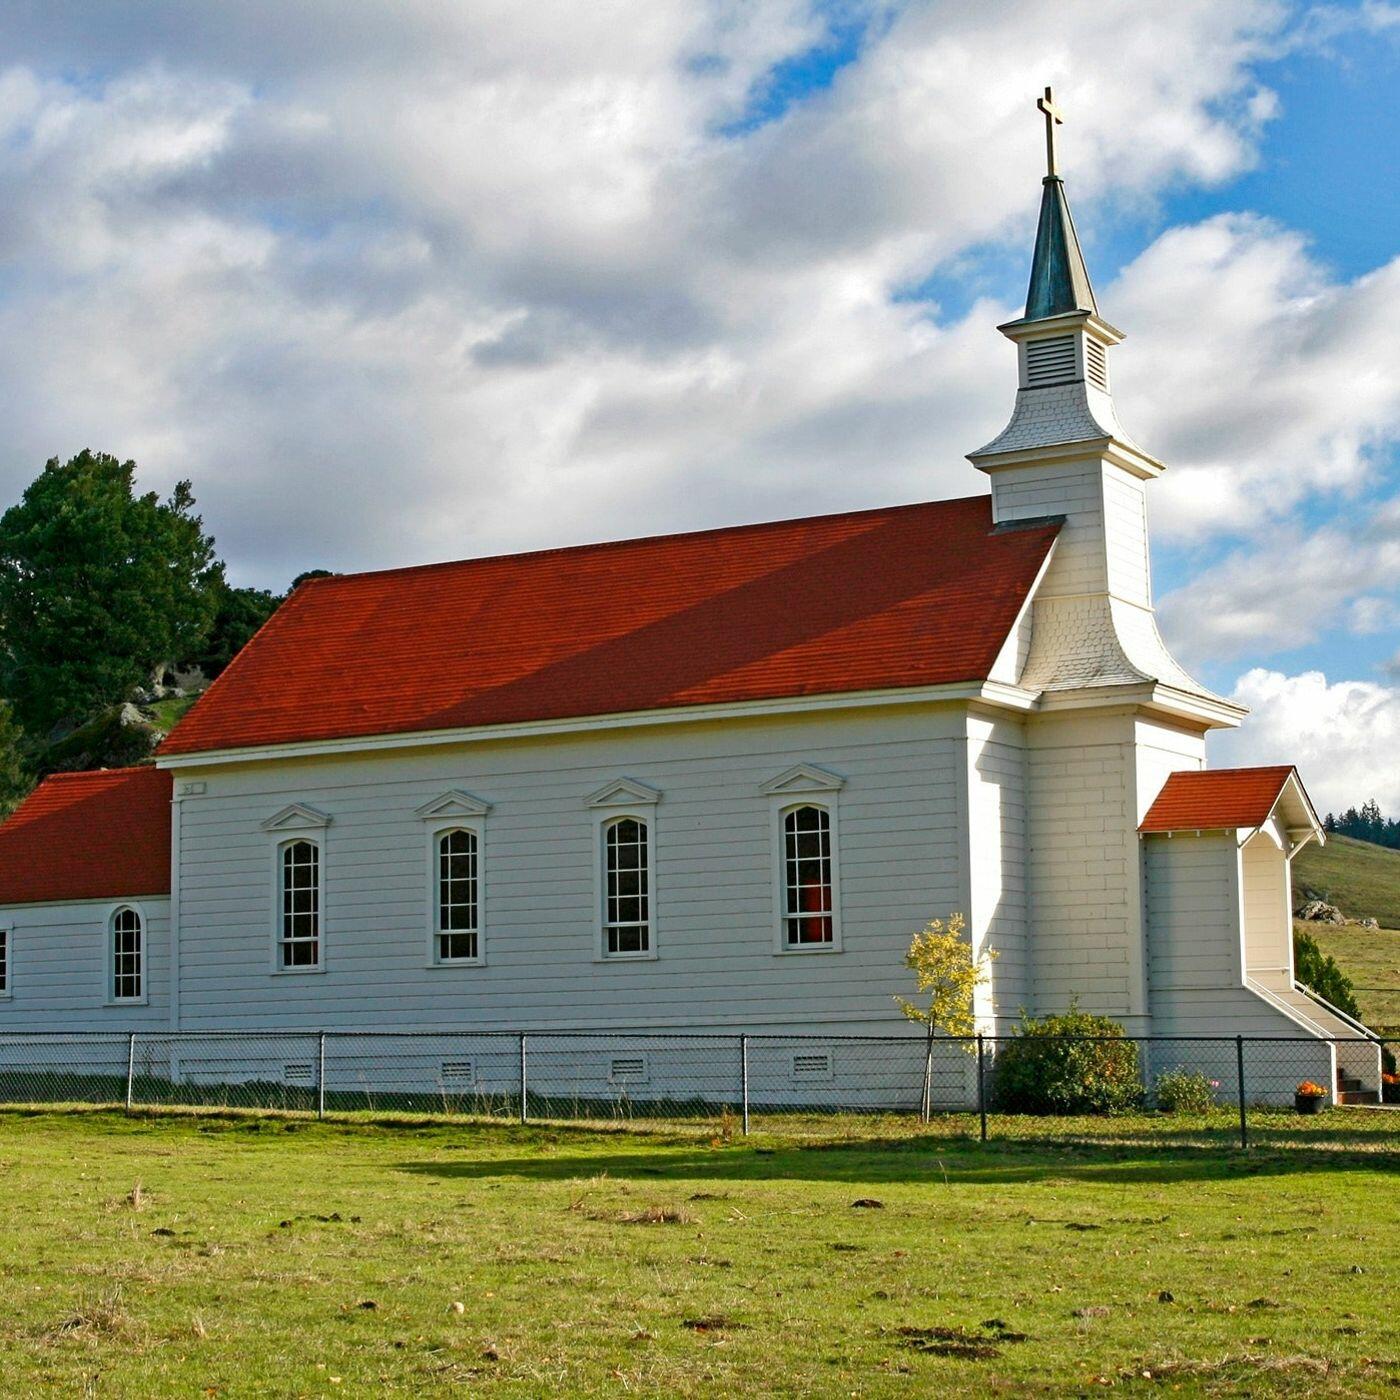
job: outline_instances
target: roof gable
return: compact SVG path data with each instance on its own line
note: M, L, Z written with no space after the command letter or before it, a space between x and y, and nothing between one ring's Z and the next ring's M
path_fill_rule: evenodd
M172 774L150 767L52 775L44 780L0 827L0 905L168 894L170 890Z
M979 681L987 677L1059 529L1057 522L993 531L989 498L983 497L310 581L298 588L164 742L161 756L804 696Z
M1321 838L1321 825L1293 766L1287 765L1261 767L1177 772L1170 775L1138 828L1142 833L1163 833L1175 831L1261 828L1269 821L1276 808L1283 808L1284 826L1290 833L1306 831Z

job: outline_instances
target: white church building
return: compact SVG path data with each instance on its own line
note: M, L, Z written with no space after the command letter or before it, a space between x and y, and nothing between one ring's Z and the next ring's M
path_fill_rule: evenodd
M983 1031L1007 1034L1020 1015L1080 1005L1143 1035L1292 1037L1317 1046L1330 1088L1356 1026L1294 984L1289 863L1321 826L1292 768L1207 770L1205 736L1246 716L1181 669L1159 635L1151 599L1146 496L1164 467L1120 426L1110 370L1122 334L1099 315L1059 177L1046 177L1025 315L999 328L1016 349L1017 385L1009 424L969 459L991 490L949 501L312 580L300 586L163 742L153 767L52 776L0 828L0 1031L567 1030L903 1034L893 993L910 991L909 937L930 918L962 911L974 949L998 954L976 1006ZM1339 1068L1373 1087L1374 1052Z

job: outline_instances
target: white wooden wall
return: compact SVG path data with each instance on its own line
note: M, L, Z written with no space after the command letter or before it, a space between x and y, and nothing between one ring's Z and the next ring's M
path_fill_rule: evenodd
M19 906L0 912L0 924L9 928L9 997L0 999L0 1032L55 1030L123 1030L168 1026L168 954L169 900L162 896L122 900L97 900L68 903ZM145 919L145 1004L109 1004L111 985L108 920L113 910L124 903L141 909Z
M1007 1032L1021 1011L1032 1004L1028 937L1026 747L1024 724L1005 720L998 721L970 716L966 754L966 822L968 893L963 903L976 953L996 952L987 981L978 991L975 1007L979 1026L988 1033Z
M177 802L180 837L180 1025L184 1028L246 1026L713 1027L818 1024L900 1030L892 994L912 989L902 961L910 935L930 917L954 911L968 886L959 797L967 745L963 714L955 707L906 709L666 727L565 738L188 771L206 790ZM832 954L776 954L772 808L760 785L798 761L819 764L846 777L837 801L844 952ZM584 798L621 775L650 784L664 794L653 814L656 871L654 961L597 961L593 820ZM452 787L465 789L493 804L484 828L485 967L427 967L427 834L414 809ZM274 975L271 969L273 839L259 823L293 801L323 809L333 820L324 833L324 973Z
M1261 832L1246 843L1241 852L1247 972L1271 988L1291 990L1293 985L1292 927L1289 862L1281 849L1267 833Z

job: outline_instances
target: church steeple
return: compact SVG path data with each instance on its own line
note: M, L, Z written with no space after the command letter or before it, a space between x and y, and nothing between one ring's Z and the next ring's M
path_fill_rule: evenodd
M982 470L1011 455L1074 443L1111 442L1118 453L1133 459L1129 470L1146 477L1158 474L1163 466L1131 442L1118 421L1110 389L1108 353L1124 339L1123 334L1101 317L1057 165L1055 129L1063 120L1049 87L1037 104L1046 122L1047 166L1024 315L997 328L1018 346L1018 399L1010 424L997 438L969 457Z
M1209 712L1214 722L1232 723L1228 704L1204 691L1169 655L1157 631L1151 600L1145 485L1163 471L1163 464L1132 442L1119 422L1109 381L1109 354L1124 336L1100 316L1056 164L1055 129L1062 119L1048 88L1037 105L1046 118L1047 165L1025 314L997 328L1018 347L1018 390L1011 420L997 437L969 457L991 479L992 517L999 528L1054 516L1064 520L1055 549L1034 601L1030 645L1017 683L1044 696L1147 686L1164 695L1168 689L1195 713Z
M1044 116L1046 125L1047 167L1024 318L1028 321L1045 319L1079 311L1097 314L1098 310L1057 165L1055 128L1064 122L1051 90L1048 85L1036 105Z
M1025 309L1025 321L1045 319L1079 311L1097 314L1098 310L1061 178L1050 174L1043 181L1042 202Z

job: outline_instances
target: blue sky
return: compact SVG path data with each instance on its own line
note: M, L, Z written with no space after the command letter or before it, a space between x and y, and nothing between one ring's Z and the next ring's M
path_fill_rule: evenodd
M1400 5L1269 0L981 0L608 0L608 4L336 0L189 7L180 0L0 0L7 42L0 77L0 494L13 499L46 458L91 446L134 458L155 490L188 476L236 580L279 588L305 568L357 569L974 493L985 486L963 457L1003 426L1015 391L1013 353L994 329L1023 299L1044 149L1035 96L1050 81L1066 112L1061 161L1103 313L1129 334L1113 363L1119 409L1130 432L1170 465L1151 493L1157 594L1166 639L1204 681L1256 709L1246 736L1219 748L1222 759L1301 758L1340 796L1380 775L1376 793L1400 811L1400 772L1376 757L1400 749L1400 402L1397 129Z

